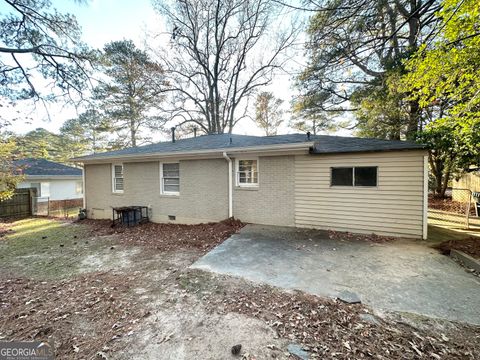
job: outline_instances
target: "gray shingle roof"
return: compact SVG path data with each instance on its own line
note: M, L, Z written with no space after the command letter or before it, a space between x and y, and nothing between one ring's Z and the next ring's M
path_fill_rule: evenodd
M409 141L387 140L368 138L347 137L333 136L319 135L315 137L315 144L312 153L318 154L327 153L340 153L361 152L384 151L403 150L426 149L425 145Z
M21 173L26 175L37 176L82 176L82 170L80 169L54 162L43 159L36 159L28 158L26 159L16 160L14 163L15 166L20 169Z
M316 154L327 153L335 153L394 150L420 149L425 147L423 145L411 142L401 141L395 141L348 137L344 137L323 135L311 136L309 141L305 134L294 134L271 136L257 136L229 134L219 134L217 135L205 135L193 138L181 139L174 142L161 142L149 145L128 148L120 150L94 154L80 157L73 160L79 161L86 160L94 160L112 157L116 157L138 155L138 156L164 153L201 152L207 150L217 150L227 151L234 148L247 148L251 147L301 143L307 143L316 142L312 152Z

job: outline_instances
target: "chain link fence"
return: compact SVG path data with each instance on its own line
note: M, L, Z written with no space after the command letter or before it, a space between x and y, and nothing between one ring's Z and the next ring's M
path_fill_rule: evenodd
M49 197L32 197L32 214L35 216L49 216L49 201L50 203Z
M83 205L83 199L77 199L52 200L48 197L32 197L32 214L36 216L44 216L64 218L72 218L78 216L79 210Z
M429 208L428 212L429 216L429 224L434 225L452 228L469 229L472 227L480 227L480 220L477 215L476 208L476 198L472 196L472 192L468 189L458 188L453 188L451 191L451 197L443 198L436 198L431 195L429 197Z

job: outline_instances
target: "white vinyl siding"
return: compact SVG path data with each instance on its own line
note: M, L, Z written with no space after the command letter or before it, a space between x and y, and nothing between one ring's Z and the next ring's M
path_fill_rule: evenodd
M423 151L406 151L363 154L324 155L316 156L297 156L295 162L295 226L364 233L376 233L380 235L391 235L421 238L423 229L423 174L424 168ZM377 187L331 186L331 169L340 167L377 167Z
M40 182L36 183L31 183L29 187L36 188L37 192L37 197L50 197L50 182Z
M44 197L50 197L50 182L41 182L41 196Z
M180 195L180 168L179 163L162 163L160 167L161 173L160 172L161 184L161 194L170 195Z
M124 179L123 168L123 164L113 164L112 167L112 188L113 192L118 193L123 193L124 189Z
M82 181L75 180L61 179L52 179L47 182L46 181L22 182L17 185L17 188L29 188L33 187L37 189L37 196L42 198L45 201L50 200L54 201L58 200L77 199L82 198L82 194L78 194L77 191L79 183L82 184Z
M75 192L78 196L79 195L83 194L83 181L77 181L75 184Z

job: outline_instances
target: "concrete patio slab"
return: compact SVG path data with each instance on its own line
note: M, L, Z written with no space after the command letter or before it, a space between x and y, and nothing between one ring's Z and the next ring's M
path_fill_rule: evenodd
M377 312L390 311L400 311L416 313L433 317L476 324L480 324L480 279L468 273L455 262L419 241L403 240L380 244L363 241L344 241L329 239L327 232L292 228L254 225L247 225L242 230L211 251L191 266L195 268L223 274L242 277L252 281L264 283L288 289L297 289L321 296L337 297L342 293L349 292L358 295L362 302L373 307Z

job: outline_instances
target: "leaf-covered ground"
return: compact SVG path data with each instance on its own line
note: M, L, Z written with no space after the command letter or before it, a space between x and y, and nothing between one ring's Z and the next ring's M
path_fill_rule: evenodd
M169 251L183 249L198 249L206 252L222 242L244 226L240 221L233 219L229 219L221 222L193 225L149 223L134 227L129 227L119 226L111 227L111 221L105 220L87 220L81 223L91 225L93 233L98 236L105 235L116 235L116 241L124 245L135 246L141 246L151 248L162 251Z
M187 269L196 259L240 229L242 224L236 221L188 226L149 224L133 228L110 228L110 222L94 221L75 223L45 219L28 219L2 224L3 235L0 240L0 340L54 339L57 359L121 358L119 351L134 350L123 358L158 358L158 353L172 359L180 348L185 356L204 359L223 359L231 357L230 348L243 338L241 355L246 359L295 358L285 349L288 343L298 344L308 351L311 358L332 359L480 359L480 328L474 326L407 315L379 318L363 305L351 305L298 292L286 292L280 289L257 285L240 279ZM335 238L343 236L336 232Z
M466 214L468 203L464 202L454 201L450 198L436 198L430 195L428 199L428 205L429 209L432 209L464 215ZM472 203L470 207L470 215L475 217L475 209ZM465 192L465 198L467 195Z
M395 319L390 317L382 319L374 315L368 307L360 304L347 304L338 300L322 298L300 292L287 292L265 285L256 285L246 281L236 280L223 276L218 276L199 271L190 271L182 275L182 284L188 291L197 295L212 311L225 313L234 312L261 319L274 329L280 337L287 339L294 343L301 344L310 354L311 358L328 359L473 359L480 358L480 327L432 319L409 314L401 314Z
M17 278L0 281L0 308L2 314L0 318L0 338L4 340L44 340L49 337L54 340L57 358L63 359L76 357L89 359L95 357L98 352L104 352L109 350L109 345L115 338L120 337L131 331L135 323L139 321L145 314L134 300L133 294L129 294L132 279L119 274L101 273L91 273L66 280L54 281L41 281L23 278Z
M470 238L461 239L449 240L436 245L434 247L439 250L448 255L453 249L462 251L470 255L475 258L480 259L480 237L468 237Z

